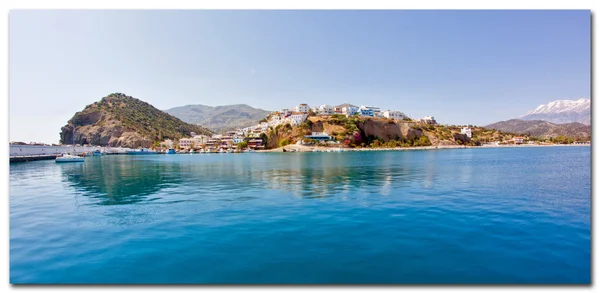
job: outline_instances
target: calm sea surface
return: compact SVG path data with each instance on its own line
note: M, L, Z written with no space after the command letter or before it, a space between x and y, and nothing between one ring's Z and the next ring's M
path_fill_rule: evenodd
M89 157L84 164L57 164L51 161L10 164L10 281L14 284L47 283L108 283L315 284L384 283L388 284L513 283L590 283L590 216L591 172L589 147L540 147L524 148L325 153L259 153Z

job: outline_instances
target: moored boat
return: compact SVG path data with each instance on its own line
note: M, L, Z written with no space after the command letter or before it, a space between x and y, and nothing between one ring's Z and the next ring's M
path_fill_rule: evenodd
M74 123L73 128L73 139L72 141L73 145L73 149L71 154L64 154L55 158L55 162L58 163L79 162L84 162L86 158L78 156L77 156L75 152L75 144L74 140L75 134L75 130L76 128Z
M176 154L176 153L175 149L171 149L173 148L169 149L168 149L166 153L167 154Z
M68 154L64 154L64 155L57 157L55 160L56 163L79 162L84 162L86 158L82 157Z
M130 155L149 155L158 154L156 153L158 152L154 151L144 148L142 148L138 150L128 151L127 154Z

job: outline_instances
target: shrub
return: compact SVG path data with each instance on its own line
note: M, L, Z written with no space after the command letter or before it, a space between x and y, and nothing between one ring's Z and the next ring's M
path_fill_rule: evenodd
M284 139L281 141L280 140L279 146L283 147L284 146L289 145L290 143L289 139L286 138Z

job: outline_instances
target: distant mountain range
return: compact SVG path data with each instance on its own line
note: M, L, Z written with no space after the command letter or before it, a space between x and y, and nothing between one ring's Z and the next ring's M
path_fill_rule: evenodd
M250 126L256 124L262 119L266 117L271 111L255 108L244 104L240 104L215 107L197 104L199 105L188 105L169 109L163 111L178 118L188 123L201 125L216 132L222 132Z
M502 121L485 126L485 128L498 130L505 132L525 134L538 137L547 138L560 136L583 137L587 137L591 136L591 126L576 122L557 124L551 122L539 120L530 120L510 119L512 120Z
M591 105L591 99L583 99L576 100L559 100L538 106L537 108L528 112L519 119L526 120L542 120L560 124L563 123L577 122L590 125L591 119L590 113Z

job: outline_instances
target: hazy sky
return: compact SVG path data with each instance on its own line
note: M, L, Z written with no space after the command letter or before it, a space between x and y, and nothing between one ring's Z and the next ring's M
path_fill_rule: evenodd
M386 109L398 109L413 117L432 115L441 123L483 125L520 116L541 104L560 99L590 98L590 11L142 11L73 11L10 11L10 141L58 143L60 129L75 112L113 92L123 92L163 109L189 104L222 105L242 103L268 110L274 110L304 102L311 105L348 103L374 105Z

